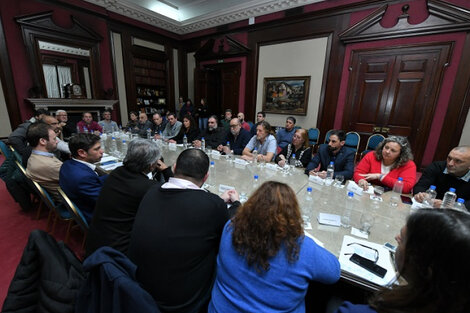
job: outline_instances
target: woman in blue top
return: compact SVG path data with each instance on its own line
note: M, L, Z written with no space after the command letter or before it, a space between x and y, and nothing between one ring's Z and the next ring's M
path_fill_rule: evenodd
M348 302L344 303L337 312L342 313L408 313L470 313L470 268L467 263L470 258L470 214L450 209L423 209L409 216L406 224L397 237L398 246L395 258L397 267L400 273L406 280L407 284L383 289L370 300L369 305L354 305Z
M310 281L332 284L340 278L340 267L337 258L325 249L319 246L309 237L304 236L303 223L295 193L288 185L270 180L263 184L237 212L234 218L225 225L221 240L217 262L217 276L212 292L212 297L209 307L209 312L305 312L305 296Z

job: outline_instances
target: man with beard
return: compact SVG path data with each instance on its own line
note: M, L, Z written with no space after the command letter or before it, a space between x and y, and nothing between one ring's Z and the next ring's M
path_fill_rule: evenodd
M330 135L328 144L323 144L319 146L318 152L309 163L305 171L306 174L318 176L322 178L326 178L326 170L330 162L334 162L334 178L337 175L343 175L345 180L347 180L352 178L354 170L354 160L355 152L351 149L344 147L346 136L345 132L341 130L333 130Z
M212 115L208 120L208 128L203 131L201 135L201 139L204 138L205 140L205 146L208 147L216 148L223 144L226 137L226 131L222 128L217 127L218 123L216 115ZM201 147L201 140L194 140L193 145L197 148Z
M219 145L216 149L226 154L230 154L229 153L237 155L241 155L243 150L251 138L250 133L241 127L241 124L238 118L233 118L230 122L230 132L227 134L225 142L230 144L230 147L223 145Z

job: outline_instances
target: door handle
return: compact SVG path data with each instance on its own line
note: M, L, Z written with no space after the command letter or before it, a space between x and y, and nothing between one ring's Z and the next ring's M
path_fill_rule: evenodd
M381 132L381 127L373 127L373 133Z
M381 130L382 133L388 134L390 130L390 128L388 127L382 127Z

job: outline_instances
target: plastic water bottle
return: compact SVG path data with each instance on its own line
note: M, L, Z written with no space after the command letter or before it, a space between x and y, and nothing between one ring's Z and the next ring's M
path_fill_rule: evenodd
M256 148L254 148L252 152L253 158L253 164L257 164L257 162L258 152Z
M334 163L335 162L331 161L328 166L327 168L325 181L325 185L329 186L333 183L334 171Z
M115 155L117 151L117 145L115 137L112 137L111 145L110 146L109 151L111 155Z
M147 139L151 140L150 139L152 138L151 134L151 130L149 127L146 132L147 136Z
M256 189L259 187L259 176L255 174L254 177L254 179L253 188Z
M127 144L126 140L122 140L121 150L121 154L124 159L127 154L128 147Z
M341 217L341 226L347 228L351 227L351 216L354 205L354 193L350 191L347 196L346 200L345 201L345 207L343 213Z
M76 128L77 134L81 133L80 127L78 125Z
M456 191L455 188L450 188L449 191L446 192L443 198L440 208L453 208L456 200L457 196L455 192Z
M467 212L465 204L464 205L465 200L461 198L458 198L457 201L454 206L454 209L459 211L466 212Z
M229 152L226 154L227 156L228 161L232 161L232 155L230 143L231 142L227 141L226 146L228 148Z
M88 132L88 130L86 126L83 126L83 131L86 135Z
M100 137L101 150L102 148L106 153L107 149L106 144L107 136L106 134L101 134Z
M390 199L390 205L393 207L397 207L399 203L401 194L403 189L403 178L401 177L399 177L397 181L395 183L393 187L393 190L392 195Z
M426 195L422 203L430 207L433 207L433 203L437 195L436 188L436 186L432 184L426 192Z
M296 165L296 157L295 153L293 154L292 155L289 161L289 165L291 165L293 167L297 166Z
M187 137L185 133L184 135L183 140L183 148L186 149L187 149L188 143Z
M312 187L307 187L306 197L305 200L308 201L312 201L313 197L312 199Z
M206 147L205 143L205 139L203 136L201 139L201 148L204 152L205 151L205 147Z

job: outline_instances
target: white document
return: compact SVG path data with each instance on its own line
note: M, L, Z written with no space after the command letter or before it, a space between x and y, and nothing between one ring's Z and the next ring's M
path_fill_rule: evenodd
M109 171L113 170L118 167L122 166L124 164L121 162L117 162L113 163L102 166L100 167L107 171Z
M220 152L216 150L212 150L211 153L212 158L218 160L220 159L221 154Z
M310 181L317 184L322 185L324 185L324 179L323 179L318 176L313 175L309 175L309 181Z
M411 209L421 209L427 207L428 207L428 206L415 200L414 197L411 197L412 201Z
M341 224L341 219L340 215L335 214L323 213L319 213L318 218L318 222L321 224L335 226L340 226Z
M364 194L362 193L372 194L374 193L374 189L373 186L369 185L367 190L365 191L352 180L351 179L348 183L347 188L348 191L352 191L353 192L357 195L361 196Z
M390 253L382 244L373 243L368 241L359 239L351 236L345 235L343 239L339 260L342 270L360 277L361 278L379 285L385 286L392 282L396 277L395 267L391 260ZM377 250L379 258L376 263L387 270L387 271L383 279L349 260L352 254L355 253L365 258L375 261L375 250Z
M169 143L168 146L169 150L172 151L176 151L177 146L176 143Z
M235 190L235 187L227 185L220 184L219 187L219 192L222 193L228 190Z
M103 157L101 158L100 163L100 164L104 164L110 162L116 162L119 160L116 157L108 155L109 156Z
M278 170L278 165L271 163L267 163L265 166L266 169L273 170L275 171Z
M238 158L237 157L234 161L234 163L240 165L245 166L249 163L248 162L242 159Z

